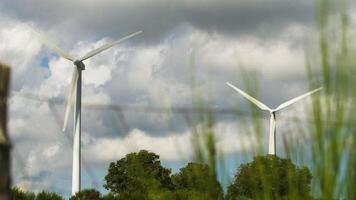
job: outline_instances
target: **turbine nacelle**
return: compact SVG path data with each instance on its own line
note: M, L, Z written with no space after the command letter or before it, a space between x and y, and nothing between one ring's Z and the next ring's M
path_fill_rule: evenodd
M81 70L85 70L85 64L80 60L76 60L73 62L76 67Z

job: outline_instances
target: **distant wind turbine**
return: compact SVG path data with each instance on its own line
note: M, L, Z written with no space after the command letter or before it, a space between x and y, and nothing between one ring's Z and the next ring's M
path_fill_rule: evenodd
M51 49L62 57L72 62L73 62L74 66L72 76L70 87L69 95L68 95L64 119L63 131L65 131L67 124L71 107L73 103L74 94L76 91L76 101L74 111L74 130L73 155L72 188L72 195L80 191L81 187L81 129L81 96L82 74L82 70L85 70L85 66L83 62L84 61L112 47L117 44L137 35L143 32L139 31L108 44L102 46L89 52L79 59L76 59L71 55L59 47L51 40L43 35L35 31L33 31L39 38L39 39Z
M225 83L244 97L253 103L258 107L263 110L271 112L270 113L270 123L269 144L269 154L274 155L276 155L276 113L281 110L289 106L306 97L322 89L322 87L316 89L304 94L290 100L281 104L276 108L272 109L267 106L253 97L241 90L235 86L228 82Z

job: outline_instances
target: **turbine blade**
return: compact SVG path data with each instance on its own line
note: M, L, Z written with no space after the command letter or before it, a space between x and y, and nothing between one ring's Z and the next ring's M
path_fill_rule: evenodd
M73 73L70 88L70 89L67 100L66 108L64 118L64 123L62 131L64 132L66 129L68 121L70 110L71 112L71 106L72 108L74 94L76 90L76 87L78 76L77 68L75 67L74 66Z
M273 114L271 114L270 119L270 125L269 142L269 154L271 155L275 155L276 145L276 124L275 115Z
M321 90L323 88L321 87L317 89L316 89L304 94L290 100L284 103L283 103L276 108L275 111L278 111L290 105L295 103L300 100L312 94Z
M59 47L50 39L42 34L39 33L34 30L32 30L37 36L45 45L58 54L62 57L70 61L74 61L74 57L72 56L68 53Z
M142 31L138 31L120 39L108 44L106 44L92 51L88 52L85 56L80 59L80 61L83 61L95 55L100 53L105 50L110 48L115 45L126 40L135 36L141 33L142 33Z
M227 85L231 87L231 88L235 90L247 99L253 103L261 109L264 110L269 111L273 110L271 109L267 106L253 97L236 87L228 82L226 82Z

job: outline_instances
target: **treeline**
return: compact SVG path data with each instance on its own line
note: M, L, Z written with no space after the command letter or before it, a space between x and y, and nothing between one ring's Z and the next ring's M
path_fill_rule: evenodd
M72 200L128 200L197 200L217 200L256 199L313 199L310 194L310 185L312 177L309 171L306 167L298 168L288 159L283 159L276 156L256 156L252 162L240 165L237 170L234 179L228 187L225 195L221 185L217 179L216 170L208 165L199 163L189 163L176 174L172 174L171 170L162 166L158 155L144 150L134 153L128 154L123 158L115 162L110 163L104 186L110 192L102 196L99 191L92 189L83 190L69 199ZM30 192L24 192L17 188L12 188L12 199L17 200L61 200L65 198L55 193L47 192L41 192L36 195Z

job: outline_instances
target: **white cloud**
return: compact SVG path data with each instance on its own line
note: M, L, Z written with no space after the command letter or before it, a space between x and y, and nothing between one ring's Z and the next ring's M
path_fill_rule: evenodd
M192 141L193 137L192 132L188 130L182 133L169 133L163 136L158 137L152 136L147 132L137 129L133 129L126 137L120 138L100 138L91 140L92 142L87 144L84 150L85 154L90 156L91 162L107 162L121 159L122 157L131 152L136 152L142 149L151 151L159 155L162 160L170 161L191 160L193 155L193 150ZM217 150L222 153L238 153L252 151L254 148L255 143L252 135L250 136L241 134L242 130L236 123L224 123L222 122L215 125L214 131L216 142ZM200 135L203 139L204 135ZM199 133L199 134L204 134L203 132ZM198 125L199 130L200 125Z
M6 26L1 28L0 33L0 40L1 44L0 49L1 59L2 59L15 68L15 72L19 74L24 72L28 68L27 66L33 62L40 50L40 44L38 40L34 39L30 31L30 27L24 23L15 23L12 25Z
M44 153L45 157L50 158L54 156L58 153L59 153L60 149L60 146L57 144L45 150Z
M177 150L177 144L184 144L189 146L189 137L188 133L177 135L172 135L160 137L153 137L146 133L137 129L135 129L129 133L127 137L123 138L112 139L100 138L92 144L87 147L88 149L86 153L91 156L94 161L108 161L117 160L123 157L128 153L144 149L154 152L161 156L161 159L166 160L178 160L182 159L179 154ZM190 156L191 152L189 150L183 154L183 158L186 158Z
M47 70L38 67L40 49L40 45L39 41L34 38L30 31L30 26L24 23L14 21L11 23L1 23L0 36L0 57L1 61L6 63L10 65L12 69L12 87L16 89L22 88L23 89L28 89L36 85L40 84L40 82L45 75Z

